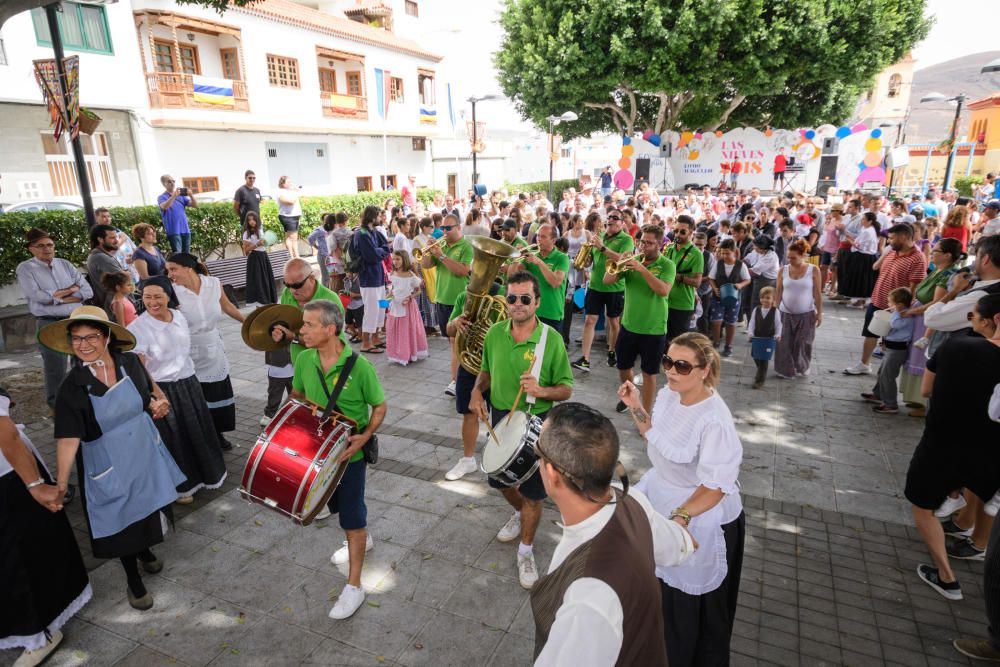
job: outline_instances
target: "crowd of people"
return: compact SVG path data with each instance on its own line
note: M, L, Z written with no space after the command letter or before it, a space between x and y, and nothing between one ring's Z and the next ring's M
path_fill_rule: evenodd
M330 400L355 426L341 459L344 476L318 521L336 513L347 540L330 561L348 568L347 582L328 615L348 619L366 600L360 580L366 553L376 545L367 529L366 467L377 458L377 432L388 409L373 359L380 354L403 366L428 357L428 336L444 336L450 351L448 393L461 416L462 456L444 477L451 482L488 468L475 457L482 422L494 442L515 415L533 436L537 465L515 479L491 468L486 479L513 511L496 538L516 545L517 581L530 592L536 627L536 664L725 664L735 615L746 528L738 481L743 451L729 407L716 387L741 325L751 345L755 390L765 385L773 358L773 376L787 382L810 375L815 335L831 302L864 309L860 360L843 371L850 376L872 374L872 357L883 358L873 389L860 395L880 415L898 414L901 403L927 422L907 475L906 496L933 560L917 576L949 600L962 598L949 558L988 560L986 588L997 591L1000 554L993 519L1000 504L1000 303L1000 201L928 194L906 201L858 191L822 199L796 193L701 190L663 197L644 183L633 193L567 189L556 205L539 192L437 197L427 205L417 199L412 177L397 201L365 208L354 226L348 213L328 213L304 240L315 252L319 270L298 253L301 209L289 178L280 183L280 217L291 259L284 265L280 292L274 280L252 171L234 199L247 264L247 303L288 305L302 311L302 328L276 324L270 332L277 349L266 353L267 405L260 425L267 426L286 398L325 406ZM156 228L137 224L130 237L114 227L108 212L91 231L86 273L57 257L54 237L39 228L29 231L18 281L35 316L58 447L58 467L49 473L23 432L13 431L0 393L0 488L25 515L9 525L61 553L56 563L66 578L51 580L52 563L17 554L33 584L14 590L24 601L54 591L51 605L16 623L0 612L0 647L15 640L36 658L58 644L58 629L91 595L62 507L71 500L69 478L74 462L95 556L121 559L129 604L140 610L154 606L139 572L157 573L164 564L150 549L165 538L175 503L189 503L196 492L223 484L225 433L235 428L235 401L219 321L245 317L190 249L184 208L197 203L164 175L160 207L171 254L156 249ZM595 407L572 402L575 373L588 373L603 329L607 363L619 376L607 406L632 416L653 466L635 485L618 484L620 441L613 424ZM555 502L563 518L563 535L547 568L540 573L533 549L546 497ZM470 293L487 242L518 250L490 279L489 295ZM1000 656L1000 609L991 605L991 641L958 640L962 653ZM483 330L478 357L459 345ZM481 308L484 298L499 299L505 313ZM955 423L972 429L968 438L954 439ZM583 314L577 342L570 331L577 314Z

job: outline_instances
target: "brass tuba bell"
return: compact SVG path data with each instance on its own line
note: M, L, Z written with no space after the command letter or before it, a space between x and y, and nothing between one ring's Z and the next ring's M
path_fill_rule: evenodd
M501 268L507 261L520 255L519 251L509 244L483 236L466 237L467 242L474 247L474 256L471 266L469 282L466 289L466 301L462 313L469 323L465 331L459 331L456 341L456 349L460 363L469 372L477 376L481 369L484 338L490 326L509 317L505 300L498 296L490 296L490 288Z

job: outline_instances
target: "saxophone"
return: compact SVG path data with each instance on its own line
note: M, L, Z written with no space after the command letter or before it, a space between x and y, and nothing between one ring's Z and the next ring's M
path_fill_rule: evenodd
M579 271L582 271L591 265L593 261L591 250L595 244L591 241L587 241L582 244L573 261L573 268Z
M487 332L492 325L509 317L505 300L498 296L490 295L490 287L496 278L501 268L508 260L520 256L519 251L507 243L482 236L475 236L466 239L474 249L474 257L471 265L470 278L466 291L466 300L463 310L463 316L470 322L464 332L459 332L456 341L456 350L460 363L469 372L477 376L481 369L484 339Z

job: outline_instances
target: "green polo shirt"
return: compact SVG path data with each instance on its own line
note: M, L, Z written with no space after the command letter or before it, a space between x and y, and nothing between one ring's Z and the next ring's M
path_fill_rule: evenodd
M591 276L589 284L589 289L600 292L623 292L625 288L624 276L612 284L604 284L603 280L608 256L595 248L591 250L593 254L593 263L591 269ZM609 238L606 234L602 236L602 240L608 249L617 253L630 254L634 251L635 245L634 240L626 231L621 231L616 235Z
M490 374L490 403L497 409L514 410L513 402L520 387L520 376L530 368L530 359L527 353L534 350L539 341L543 324L536 320L536 328L525 342L515 343L511 334L512 320L506 320L495 324L489 329L484 339L482 358L484 371ZM540 386L573 385L573 376L565 346L559 333L553 329L548 332L539 381ZM523 393L519 406L532 414L540 414L552 408L552 400L538 399L533 405L526 403Z
M441 260L435 257L434 262L435 267L441 267L436 273L436 285L435 302L439 304L454 306L459 294L464 292L469 281L468 276L460 277L454 274L444 266ZM464 237L452 245L445 245L443 253L452 260L467 265L471 265L474 254L474 249Z
M633 333L651 335L664 335L666 331L666 324L669 296L660 296L654 293L643 275L639 271L633 270L625 273L625 303L621 326ZM675 265L661 254L652 263L646 266L647 270L658 279L671 284L675 282Z
M686 246L679 247L675 244L668 245L663 254L668 259L672 261L675 266L675 276L699 274L704 272L704 255L694 244L689 242ZM695 310L695 288L686 284L682 284L678 281L673 286L669 295L669 308L681 311L690 311Z
M370 408L381 404L386 400L373 363L360 354L338 399L337 404L340 412L357 423L359 433L369 424ZM327 392L333 392L343 367L351 353L351 348L345 345L340 357L331 369L324 374L326 387L326 392L320 381L318 370L322 373L318 349L305 349L295 360L293 380L293 389L304 394L307 400L324 407L328 404ZM363 459L363 452L359 451L351 458L351 462Z
M344 307L339 295L327 288L317 281L316 290L310 301L321 300L326 300L336 303L342 314L344 313ZM300 309L299 303L295 299L288 287L284 287L278 301L279 304L290 305ZM293 364L300 353L307 348L299 343L292 343L290 347L290 352ZM341 332L341 338L345 345L349 342L346 330Z
M525 239L519 233L515 237L514 241L509 244L519 249L529 246L529 245Z
M523 265L526 270L537 278L540 284L540 304L536 312L537 316L552 320L559 321L563 319L565 306L565 298L570 262L568 255L554 248L547 257L540 257L551 272L564 271L564 277L559 287L551 287L544 277L541 268L525 261Z

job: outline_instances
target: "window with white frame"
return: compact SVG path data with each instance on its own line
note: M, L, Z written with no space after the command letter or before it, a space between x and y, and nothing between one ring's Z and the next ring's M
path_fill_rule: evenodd
M42 132L41 138L54 196L79 196L79 192L73 155L69 140L69 133L65 132L57 142L50 132ZM89 178L92 194L96 196L108 196L117 194L117 189L114 171L110 155L110 147L106 133L97 131L94 135L79 134Z

